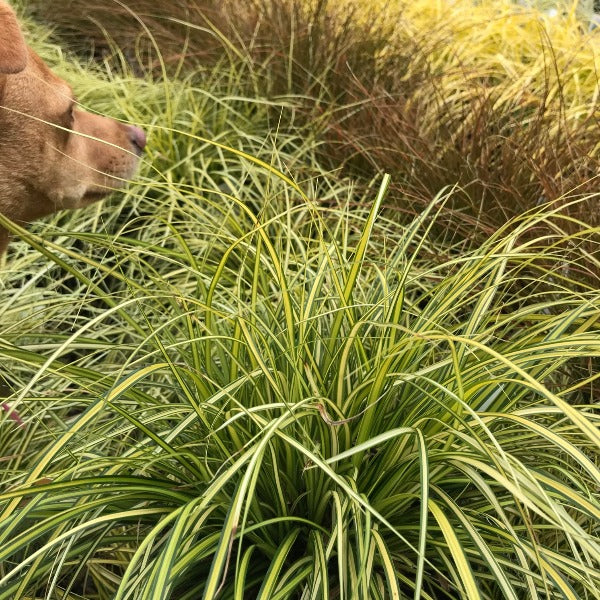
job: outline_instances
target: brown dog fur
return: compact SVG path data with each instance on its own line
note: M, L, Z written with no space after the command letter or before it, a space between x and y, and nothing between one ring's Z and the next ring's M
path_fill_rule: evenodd
M98 200L122 186L135 172L140 155L146 143L145 133L139 128L81 110L74 100L71 88L51 71L39 57L26 45L14 12L4 1L0 0L0 213L18 223L26 223L59 210L79 208ZM8 232L0 227L0 257L6 248L9 238Z

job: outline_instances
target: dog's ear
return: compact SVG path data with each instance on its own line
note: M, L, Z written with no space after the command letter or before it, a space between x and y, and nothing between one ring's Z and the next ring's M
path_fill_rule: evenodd
M26 66L28 54L26 44L16 17L12 9L2 0L0 0L0 74L14 74L24 70Z

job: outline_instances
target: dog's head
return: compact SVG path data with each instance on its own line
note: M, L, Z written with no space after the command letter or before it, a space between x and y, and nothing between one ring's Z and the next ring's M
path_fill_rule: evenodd
M4 1L0 0L0 212L18 222L27 222L61 209L82 207L122 187L135 171L142 151L146 144L146 135L139 128L88 112L79 108L69 85L55 75L35 53L27 47L14 13Z

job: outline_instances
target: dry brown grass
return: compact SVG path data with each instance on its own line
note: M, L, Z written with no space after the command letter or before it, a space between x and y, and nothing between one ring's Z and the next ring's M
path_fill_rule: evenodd
M595 48L600 46L598 35L585 33L574 18L558 24L519 10L505 0L495 3L484 2L476 10L468 0L458 0L444 13L425 0L396 3L393 14L372 10L366 14L359 0L339 4L326 0L252 0L242 5L232 0L186 0L168 4L145 0L96 1L68 0L60 3L30 2L34 15L56 25L58 34L74 49L93 48L96 57L111 54L111 39L138 71L162 72L161 61L171 75L213 66L224 59L249 63L255 76L240 82L241 93L273 98L293 96L301 119L293 122L308 125L320 143L323 158L332 169L340 168L363 182L382 170L391 173L395 184L389 200L402 210L418 211L444 186L460 185L461 191L446 212L453 229L470 236L475 228L486 233L529 207L567 195L595 193L598 162L597 82ZM597 209L590 202L577 205L578 217L597 223Z

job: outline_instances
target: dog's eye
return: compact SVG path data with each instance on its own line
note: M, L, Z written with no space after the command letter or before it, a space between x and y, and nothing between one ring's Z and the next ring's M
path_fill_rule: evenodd
M75 104L72 104L69 109L67 117L68 118L69 126L72 126L74 121Z

